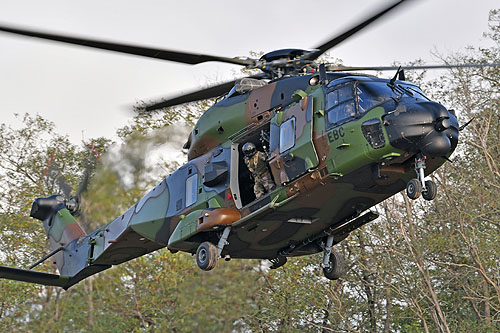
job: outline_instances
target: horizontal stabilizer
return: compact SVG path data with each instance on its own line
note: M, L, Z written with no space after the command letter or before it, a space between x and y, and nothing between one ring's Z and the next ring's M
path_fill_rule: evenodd
M33 283L35 283L50 286L54 286L65 287L68 285L70 278L68 277L53 274L21 269L3 266L0 266L0 278L2 278Z

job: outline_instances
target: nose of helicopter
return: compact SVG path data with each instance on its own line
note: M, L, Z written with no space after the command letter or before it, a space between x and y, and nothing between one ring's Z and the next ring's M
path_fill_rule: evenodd
M421 152L427 156L431 157L446 156L456 148L458 141L458 122L455 114L438 103L430 101L418 101L408 98L404 98L393 104L394 108L383 117L391 145L399 149L410 152Z

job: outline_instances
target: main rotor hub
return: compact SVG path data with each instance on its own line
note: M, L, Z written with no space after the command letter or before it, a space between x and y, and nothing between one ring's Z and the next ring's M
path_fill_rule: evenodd
M252 68L257 68L270 75L272 79L288 76L313 73L318 70L318 66L314 61L305 59L304 55L310 55L311 51L300 49L280 49L264 54L255 64Z
M280 49L278 50L272 51L267 53L262 56L261 56L260 60L263 60L267 62L271 62L277 60L287 59L292 60L298 59L304 55L305 54L309 53L310 51L305 50L301 49Z

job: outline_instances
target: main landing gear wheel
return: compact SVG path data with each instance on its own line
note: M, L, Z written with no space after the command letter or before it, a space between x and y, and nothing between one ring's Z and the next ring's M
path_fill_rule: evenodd
M345 272L345 263L343 255L340 253L332 250L331 254L330 255L328 263L329 263L329 266L323 268L323 272L325 277L331 280L336 280L340 278Z
M406 189L406 192L408 197L413 200L417 199L421 195L422 191L422 186L419 180L414 178L408 182Z
M203 270L208 271L212 269L216 266L218 259L218 251L216 246L210 242L207 241L200 244L197 250L196 255L196 261L198 266Z
M425 181L425 185L426 189L422 192L422 195L425 200L432 200L436 197L437 191L437 186L435 182L431 180L427 181Z

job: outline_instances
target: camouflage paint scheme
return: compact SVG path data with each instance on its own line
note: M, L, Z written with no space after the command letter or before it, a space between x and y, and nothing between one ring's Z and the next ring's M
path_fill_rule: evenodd
M427 108L416 124L398 123L398 116L411 113L424 102L405 97L397 101L388 101L340 124L329 124L326 118L325 95L328 86L310 80L316 75L305 75L278 80L248 93L226 98L207 110L199 120L190 136L188 162L160 183L125 213L89 235L85 235L64 205L58 205L44 222L52 250L65 247L53 257L61 276L7 268L0 268L0 277L60 286L66 289L88 276L108 268L167 246L172 252L181 251L195 253L199 244L207 240L217 245L222 227L232 225L231 231L221 256L229 255L233 258L252 258L273 259L280 255L293 256L310 254L322 251L316 241L328 233L335 235L335 243L341 242L352 230L378 217L372 213L358 217L364 211L404 189L409 179L416 177L412 164L426 128L434 128L437 120L444 115L450 119L451 128L438 135L449 137L451 147L444 157L436 156L428 158L425 171L428 175L445 162L445 157L451 155L458 141L458 123L456 117L437 103L427 102ZM237 161L235 145L240 145L256 131L263 128L270 131L270 167L277 186L272 192L241 207L237 200L241 195L232 191L230 182L237 180L239 175L230 175L240 169L231 162ZM285 151L280 151L280 126L293 117L295 137L293 146ZM328 73L329 87L339 82L373 79L369 77L349 77L344 73Z

